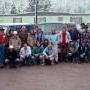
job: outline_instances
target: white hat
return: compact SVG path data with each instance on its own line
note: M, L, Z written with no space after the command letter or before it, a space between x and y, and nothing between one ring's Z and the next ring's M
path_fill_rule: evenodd
M8 33L7 32L7 30L4 30L4 34Z
M22 26L21 29L26 29L26 26Z
M9 48L12 49L15 47L12 45L10 45Z
M13 31L13 34L16 35L17 33L17 31Z

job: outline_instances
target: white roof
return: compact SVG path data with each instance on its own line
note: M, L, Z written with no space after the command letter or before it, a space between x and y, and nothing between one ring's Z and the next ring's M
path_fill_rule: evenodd
M59 21L61 22L51 22L39 23L42 24L57 24L59 23L64 24L76 24L73 22L65 22L61 21L63 22ZM38 23L38 25L39 25L39 24Z
M1 26L9 26L20 25L32 25L29 23L0 23Z

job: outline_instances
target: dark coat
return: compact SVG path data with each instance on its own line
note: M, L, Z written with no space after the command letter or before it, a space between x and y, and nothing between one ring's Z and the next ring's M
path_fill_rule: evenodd
M17 57L17 53L14 49L12 52L9 50L8 49L7 58L7 59L11 60L15 60Z
M81 36L80 32L77 30L69 30L70 36L71 36L71 40L75 41L78 40Z

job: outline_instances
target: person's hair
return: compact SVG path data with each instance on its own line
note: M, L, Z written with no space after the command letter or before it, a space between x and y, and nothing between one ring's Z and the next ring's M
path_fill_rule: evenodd
M37 29L37 34L39 30L43 33L42 29L40 28Z
M49 41L48 39L44 39L44 43L46 41L50 42Z
M23 46L26 45L28 45L28 43L24 43Z
M82 29L85 29L85 23L82 23L80 24Z
M85 25L85 23L81 23L80 25Z
M49 40L48 39L44 39L43 45L44 43L45 45L45 41L47 41L47 44L49 44Z
M36 47L39 42L40 46L42 45L40 42L36 41L35 45Z
M67 25L64 25L62 28L62 29L66 29L67 31Z
M88 25L85 25L85 29L88 29Z
M53 47L54 44L51 42L50 41L48 45L50 45L50 43Z
M35 29L39 27L36 25L32 28Z
M27 27L23 25L20 30L21 33L23 27L25 27L25 32L28 32Z

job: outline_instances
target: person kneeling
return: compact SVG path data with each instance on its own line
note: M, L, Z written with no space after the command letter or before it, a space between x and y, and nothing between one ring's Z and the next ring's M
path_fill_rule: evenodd
M22 65L30 65L31 61L31 50L30 46L27 45L27 44L23 44L25 45L21 48L20 53L20 60L22 61Z
M43 59L44 57L44 62L46 65L49 64L54 64L54 61L55 57L53 45L50 43L49 42L48 48L47 46L43 52L43 56L44 54Z
M43 62L41 62L43 58L43 50L44 50L42 45L38 42L37 42L35 47L33 47L32 52L33 52L32 55L32 60L34 64L41 64Z
M10 45L9 48L7 55L7 59L10 61L8 63L10 68L16 68L16 62L15 61L17 57L17 53L12 45Z

